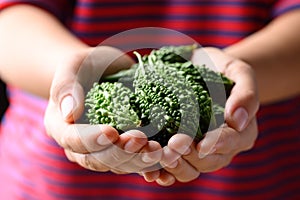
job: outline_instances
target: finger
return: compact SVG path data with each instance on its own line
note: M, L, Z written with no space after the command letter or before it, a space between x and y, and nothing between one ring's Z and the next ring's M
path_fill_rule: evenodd
M217 128L219 129L215 129L206 133L203 139L197 144L198 156L199 158L203 158L208 155L214 153L216 150L215 145L216 145L218 141L221 136L222 132L222 128Z
M191 151L191 145L195 145L193 140L194 139L189 136L185 134L176 134L170 138L168 142L168 147L172 150L176 152L180 155L186 155L190 153Z
M159 177L156 181L159 185L164 186L169 186L173 185L176 181L175 177L166 171L165 170L161 170L160 172L160 176Z
M150 171L141 173L141 176L143 176L145 180L145 181L149 182L153 182L157 180L160 176L160 170L156 170L154 171Z
M227 101L225 107L225 119L227 124L232 127L241 132L249 123L252 118L255 117L257 110L258 112L259 104L257 86L256 86L254 73L250 66L238 60L234 60L227 66L226 70L226 74L236 82Z
M82 61L86 57L87 53L86 51L82 51L68 58L61 64L63 66L58 66L51 85L49 102L52 103L52 109L55 109L55 111L60 113L62 118L67 122L73 122L78 119L81 115L84 109L84 91L81 84L78 81L78 72L81 66Z
M110 171L116 174L125 174L128 172L124 171L123 171L117 168L116 163L106 163L105 159L102 157L98 157L104 155L102 154L94 153L86 154L81 154L77 153L67 150L65 150L65 153L67 157L69 160L78 164L84 168L89 170L101 172L105 172ZM105 150L103 151L107 151L109 150Z
M256 119L252 119L247 127L242 132L238 132L230 127L229 128L226 124L217 129L207 132L204 138L197 145L197 150L199 153L199 158L203 158L213 153L224 154L229 154L243 151L252 148L254 144L258 134Z
M68 150L64 150L66 156L68 160L72 162L76 162L76 161L73 155L74 152L72 152Z
M167 167L174 168L178 165L178 161L177 160L182 156L179 154L178 153L167 146L166 145L163 149L163 155L161 160L160 163L162 167Z
M124 133L119 137L118 141L111 145L109 147L97 152L92 153L91 155L95 158L93 161L97 161L107 166L112 170L124 172L131 172L136 171L135 165L130 165L126 167L128 168L122 168L124 163L128 162L133 159L133 158L147 143L147 138L142 132L133 130Z
M188 151L183 151L187 148L183 148L183 150L180 150L181 141L192 141L190 137L182 134L178 134L170 139L168 146L178 153L182 155L183 154L182 158L185 160L182 164L178 163L178 164L173 170L169 168L164 168L169 172L173 174L176 178L178 180L182 182L187 182L192 180L196 178L200 175L200 172L204 172L211 171L215 169L218 169L228 164L227 156L218 155L216 151L216 146L220 140L220 138L222 135L221 129L207 133L206 137L201 142L197 144L198 150L197 150L195 145L190 145ZM211 155L215 155L209 159L210 163L204 163L203 160L204 157L210 156ZM236 147L234 146L229 146L230 150L227 149L227 151L230 151ZM203 147L201 152L199 146ZM239 134L235 131L230 131L237 134ZM188 145L192 142L187 142ZM180 159L177 160L180 162ZM185 153L184 152L189 152Z
M129 172L136 172L134 173L141 172L149 172L157 170L161 167L157 165L156 164L161 160L162 156L162 149L159 143L154 141L148 141L148 143L138 152L136 152L132 158L126 162L123 163L116 168Z
M139 151L141 149L146 145L148 141L147 137L143 132L135 130L130 130L120 135L120 140L117 145L122 148L124 148L124 150L130 153L134 153Z
M215 145L215 153L223 154L227 154L239 152L243 151L248 150L253 147L254 144L258 134L257 126L256 121L254 118L250 123L248 127L242 132L238 132L234 130L229 127L223 127L222 129L222 133L219 138L216 144Z
M235 154L220 154L214 153L209 155L208 155L205 157L199 160L198 159L197 165L194 166L199 172L204 173L212 172L220 169L228 165L231 161Z
M110 171L116 174L120 174L118 175L123 174L121 175L125 174L129 174L128 173L127 171L123 171L115 169L110 169Z
M94 82L98 82L106 70L108 73L115 72L123 68L127 68L133 64L133 62L131 58L123 52L115 48L106 46L101 46L94 48L89 48L79 52L65 59L57 69L53 79L50 91L50 100L61 113L64 119L68 122L76 121L81 115L84 109L84 95L87 90L89 90ZM109 68L109 70L105 69Z
M199 159L200 159L199 155L199 151L195 148L198 146L194 145L191 145L190 148L191 149L189 154L184 155L181 157L185 160L191 165L195 168L197 169L197 165L199 164Z
M148 141L148 144L139 152L141 153L136 156L142 161L140 162L146 163L151 165L155 164L160 161L162 157L163 151L160 144L158 142L154 141Z
M228 124L232 127L239 131L243 130L255 115L258 109L259 105L257 87L255 80L255 76L251 66L244 62L228 55L221 50L216 48L198 48L195 52L192 58L193 62L198 63L203 63L208 67L216 71L220 71L235 82L235 84L228 99L227 100L225 108L225 119Z
M70 161L75 162L84 168L89 170L101 172L106 172L110 170L110 167L107 166L99 161L96 157L91 154L80 154L76 153L66 150L65 152L67 157Z
M223 127L221 131L217 129L208 133L203 140L203 141L197 144L197 149L192 148L191 153L182 157L200 172L209 172L217 170L229 164L234 156L239 152L252 148L254 144L255 140L257 136L257 128L256 121L254 118L250 123L248 127L241 133L234 130L228 127ZM201 153L201 147L206 150L202 150L207 153ZM219 135L219 137L214 137L215 135ZM211 135L214 139L210 139ZM207 141L204 140L207 139Z
M225 155L212 152L203 156L198 151L195 146L191 145L191 152L187 155L183 155L182 158L199 173L207 172L211 172L215 170L219 169L227 165L230 161L234 154L225 154ZM195 173L189 176L191 180L197 176L197 175L196 171Z
M73 124L71 125L65 124L61 126L57 126L57 130L52 131L55 132L51 136L56 140L59 145L65 149L78 153L87 153L96 152L104 149L111 145L119 139L119 133L115 129L110 126L106 125L95 125Z
M195 168L191 165L185 160L181 158L180 157L177 161L178 163L176 167L175 168L165 167L164 169L171 174L180 182L189 182L197 178L200 174L200 172Z

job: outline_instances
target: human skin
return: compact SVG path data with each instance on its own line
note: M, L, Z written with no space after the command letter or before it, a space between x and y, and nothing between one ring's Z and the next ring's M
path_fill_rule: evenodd
M149 181L155 181L162 185L171 185L177 180L183 182L188 182L198 177L200 173L214 170L228 164L233 156L241 151L251 148L257 135L257 128L254 117L258 107L257 84L260 103L267 103L287 98L299 93L299 57L300 39L298 35L300 27L298 22L300 11L292 11L277 18L262 30L227 48L223 51L207 48L212 53L227 57L225 60L235 60L231 64L239 64L240 71L227 70L226 62L221 70L234 79L239 75L249 78L250 82L239 80L237 85L250 93L233 92L240 91L236 85L225 109L227 126L218 131L218 140L205 137L200 143L192 145L184 151L177 152L177 147L183 144L191 144L190 138L178 134L171 139L167 147L163 149L163 155L159 153L150 163L137 164L141 159L136 153L143 151L160 151L160 147L155 142L146 140L141 132L132 132L119 136L114 129L104 126L90 127L90 137L84 138L74 132L74 120L79 117L82 111L83 95L81 83L75 84L76 80L72 75L72 70L76 69L76 63L88 55L93 49L80 41L67 30L55 17L41 9L27 5L18 5L3 10L0 14L0 72L1 78L10 84L50 100L45 119L48 134L52 137L64 148L69 159L83 166L88 169L100 171L112 171L119 173L136 170L140 172L158 161L165 165L165 169L141 174ZM131 154L122 161L114 166L108 166L94 159L90 153L113 150L113 143L124 149L128 142L127 148ZM114 59L118 51L109 47L102 47L102 53L111 52L107 57ZM116 66L128 67L132 62L129 58L123 57ZM61 87L66 84L78 86L78 92L74 94L68 87ZM108 140L104 141L105 145L99 145L97 138L104 134ZM174 154L179 154L177 161L167 159ZM207 168L198 168L205 158L206 160ZM242 118L235 115L239 107L245 109L238 113ZM230 147L232 143L239 144L235 150ZM268 88L271 82L275 92ZM289 66L288 70L281 70L283 66ZM63 135L57 129L66 130ZM91 145L91 149L86 149L86 144ZM221 159L215 154L222 155L225 159ZM187 167L194 170L182 170ZM219 144L217 149L212 146ZM121 69L113 67L110 68L116 70ZM257 82L253 82L255 75ZM70 102L69 106L63 102ZM197 57L194 53L195 63Z
M230 46L224 49L225 54L246 62L253 68L256 78L256 82L259 92L259 100L261 104L266 104L278 101L292 97L300 93L300 81L299 77L300 73L300 59L299 55L300 49L300 39L298 35L300 28L299 17L300 19L300 9L282 15L274 19L271 23L261 30L253 34L237 43ZM196 152L201 150L202 144L206 142L207 137L201 142L193 147L191 153L182 156L179 162L179 166L173 163L171 168L165 168L171 174L165 175L155 180L163 185L172 185L176 179L181 179L185 182L190 181L198 177L196 172L205 172L217 169L221 165L226 163L221 161L227 160L228 164L233 156L238 153L237 149L223 148L233 145L244 147L239 140L247 135L249 141L253 141L254 135L252 131L256 125L254 120L250 120L247 128L242 132L236 132L232 131L221 135L226 135L226 141L221 138L213 144L216 148L210 147L215 150L204 158L199 160ZM178 151L179 147L187 143L190 139L183 135L175 135L170 141L168 147L172 150L168 150L170 156L183 153ZM211 168L209 166L213 160L219 160L219 165L217 164ZM181 174L188 168L190 169L189 173L182 176ZM153 181L151 173L147 179ZM240 92L245 90L237 90L234 88L235 92ZM224 128L222 132L228 132ZM221 60L215 60L216 63ZM214 136L208 134L206 136ZM235 75L239 76L237 72ZM230 78L231 75L227 74ZM224 72L226 73L226 67Z

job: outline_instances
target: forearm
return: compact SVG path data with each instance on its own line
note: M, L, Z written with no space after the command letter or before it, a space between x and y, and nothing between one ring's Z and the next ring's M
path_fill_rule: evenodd
M41 96L47 98L49 94L49 90L55 70L61 61L67 57L88 47L85 44L75 37L53 16L49 13L36 7L24 5L17 5L3 10L0 14L0 75L6 82L12 84L30 92Z
M225 49L228 53L249 63L255 70L257 79L260 96L260 102L265 103L272 102L293 96L300 93L300 77L299 79L300 71L300 39L299 35L300 29L300 25L299 21L300 17L300 10L296 10L285 14L279 17L263 29L239 42Z

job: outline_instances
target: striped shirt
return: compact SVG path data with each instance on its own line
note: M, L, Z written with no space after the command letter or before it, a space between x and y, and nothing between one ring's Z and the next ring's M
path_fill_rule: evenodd
M0 127L0 199L7 200L30 199L28 200L83 199L97 199L104 200L108 199L129 200L186 199L190 200L209 199L300 199L300 114L300 96L268 105L263 105L258 112L259 136L254 148L235 157L230 165L216 172L201 174L199 178L189 183L177 183L171 187L161 187L154 183L146 183L143 178L135 174L123 175L117 175L110 173L99 173L86 170L67 160L62 149L51 138L47 137L43 123L43 117L47 101L21 91L17 88L9 87L9 94L10 106ZM92 46L97 45L110 37L130 29L142 27L161 27L177 31L186 35L204 46L213 46L222 48L232 44L260 29L274 18L286 12L300 7L300 0L165 0L80 0L76 1L68 0L0 0L0 9L20 3L29 3L40 7L54 14L77 36L83 41ZM183 41L167 37L167 43L180 45ZM126 41L118 40L122 42L126 45Z

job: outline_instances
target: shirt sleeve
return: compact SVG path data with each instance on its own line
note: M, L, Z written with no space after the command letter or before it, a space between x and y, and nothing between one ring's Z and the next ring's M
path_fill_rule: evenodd
M300 0L277 0L275 4L274 5L272 12L272 16L275 17L279 16L285 13L296 9L300 9Z
M14 5L23 4L28 4L36 6L41 8L51 13L56 16L59 20L64 21L67 15L68 14L72 7L72 0L0 0L0 10L5 9L3 8L9 7Z

